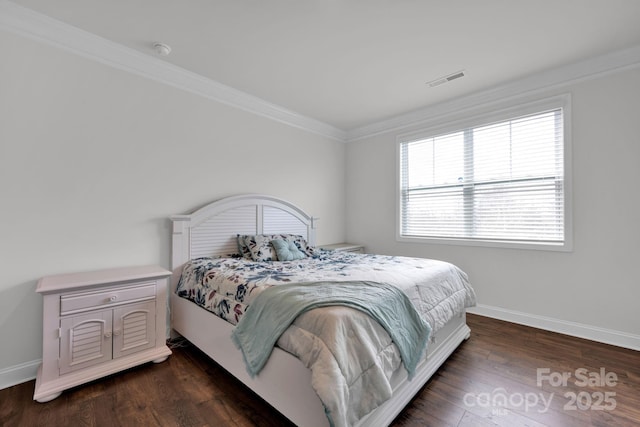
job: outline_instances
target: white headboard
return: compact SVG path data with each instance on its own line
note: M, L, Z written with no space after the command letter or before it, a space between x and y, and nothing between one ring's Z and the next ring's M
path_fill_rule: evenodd
M237 253L237 234L275 234L286 233L303 235L310 245L315 246L315 219L289 202L268 195L248 194L229 197L215 201L187 215L176 215L171 217L173 224L172 253L172 268L175 274L188 261L193 258Z

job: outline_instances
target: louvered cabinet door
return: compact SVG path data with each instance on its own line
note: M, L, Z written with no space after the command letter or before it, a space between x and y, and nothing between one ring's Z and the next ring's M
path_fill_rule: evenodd
M70 316L60 320L60 374L64 374L102 363L112 359L112 310L104 310L87 314Z
M115 309L113 313L113 357L116 358L141 351L148 348L153 348L156 343L155 330L156 326L155 321L155 302L132 304Z

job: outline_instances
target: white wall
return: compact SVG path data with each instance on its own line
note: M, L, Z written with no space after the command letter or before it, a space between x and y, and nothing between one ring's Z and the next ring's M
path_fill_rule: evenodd
M395 241L396 219L396 133L389 133L349 143L347 147L347 236L349 241L365 244L368 251L384 253L445 259L459 265L469 274L484 313L593 338L634 346L640 350L640 278L637 267L640 257L640 69L635 69L571 85L560 89L529 95L526 99L537 99L560 93L571 93L573 110L573 204L574 250L570 253L444 245L402 243Z
M318 244L344 241L345 190L344 183L345 145L187 93L0 30L0 148L0 343L0 377L26 363L25 373L41 358L42 300L35 290L37 278L49 274L152 263L170 267L170 215L188 212L218 198L239 193L265 193L286 199L319 218Z

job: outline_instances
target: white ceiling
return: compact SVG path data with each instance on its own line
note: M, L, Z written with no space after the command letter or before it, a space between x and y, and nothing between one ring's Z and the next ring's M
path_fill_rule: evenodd
M623 49L640 46L640 0L285 0L13 0L17 4L143 53L155 55L152 46L157 40L170 45L173 52L163 60L287 109L346 131L372 124L539 73ZM425 82L464 69L466 77L431 89Z

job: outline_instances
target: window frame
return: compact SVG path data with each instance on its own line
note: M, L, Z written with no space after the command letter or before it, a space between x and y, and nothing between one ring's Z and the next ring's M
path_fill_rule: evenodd
M525 249L568 252L573 251L572 194L572 169L571 98L570 94L563 94L531 102L514 102L493 111L475 114L467 113L466 117L451 120L439 125L434 124L415 131L398 135L396 139L396 237L396 241L410 243L441 244L500 248L517 249ZM436 237L406 236L402 234L402 147L404 143L460 131L466 129L508 120L559 108L563 110L563 128L564 194L564 237L563 242L555 243L511 240L466 238Z

